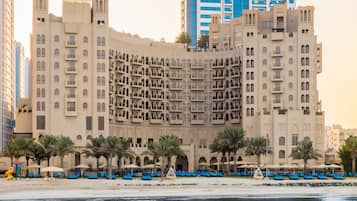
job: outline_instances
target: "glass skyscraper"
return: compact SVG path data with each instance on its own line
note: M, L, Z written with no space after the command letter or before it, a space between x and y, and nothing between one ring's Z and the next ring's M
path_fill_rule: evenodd
M295 9L295 0L182 0L181 3L181 22L181 28L183 32L187 32L192 38L192 46L196 48L197 41L201 35L208 34L211 21L211 14L221 14L221 23L229 22L233 18L237 18L242 16L244 10L255 9L261 11L268 11L272 10L274 5L282 5L286 4L289 9Z

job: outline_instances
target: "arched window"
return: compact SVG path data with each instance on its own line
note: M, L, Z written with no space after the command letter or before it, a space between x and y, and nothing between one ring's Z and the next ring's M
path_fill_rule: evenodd
M101 91L99 90L97 90L97 99L100 99L101 97Z
M41 35L41 43L44 44L45 44L46 39L45 35Z
M289 95L289 101L293 101L293 95Z
M279 146L285 146L285 137L279 137Z
M106 111L105 107L105 103L102 103L102 110L101 108L102 112L104 112Z
M78 140L82 140L82 136L81 135L77 135L76 139Z
M262 100L263 98L263 102L266 102L267 100L267 96L263 96Z
M87 76L83 76L83 82L86 82L84 83L88 82L88 77Z
M55 53L54 51L55 56L59 56L60 52L60 50L59 49L55 49Z
M289 88L292 89L293 89L294 86L292 82L289 83Z
M254 108L251 108L251 114L249 115L254 116Z
M246 109L247 115L248 116L250 116L250 109L248 108Z
M83 91L83 96L87 96L88 95L88 91L89 90L85 89Z
M309 45L306 45L305 48L305 53L309 53Z
M59 35L55 35L54 40L55 42L59 42L60 38L59 40Z
M54 108L57 109L59 108L59 102L55 102L54 104Z
M309 58L305 58L305 63L307 67L309 64Z
M99 103L97 103L97 112L101 112L101 104Z
M305 53L305 46L303 44L301 47L301 53Z
M289 72L289 76L292 77L294 74L293 70L290 70Z
M305 89L308 91L310 88L309 82L306 82L305 85Z
M83 109L87 109L88 107L87 103L83 103Z
M93 139L92 138L91 134L90 136L89 134L86 139L89 140Z
M88 68L88 64L86 62L82 64L84 65L82 66L83 68L83 70L87 70Z
M303 95L301 95L301 102L304 103L305 101L305 96Z
M36 44L41 44L41 37L42 36L38 35L36 37Z
M309 95L306 95L305 98L305 102L308 103L309 103Z
M306 78L309 78L310 76L309 70L306 70Z
M301 77L304 78L305 76L305 71L303 69L301 72Z
M85 36L83 38L83 43L88 43L88 38L89 37Z
M54 68L57 69L59 68L59 62L55 62L54 64Z
M86 57L88 56L88 51L87 50L83 50L83 56Z
M305 90L305 83L303 81L301 84L301 90Z
M285 151L284 150L280 150L279 153L279 157L280 159L284 159L285 157Z
M54 80L57 84L58 83L60 79L58 75L55 75Z
M263 75L263 78L266 78L267 76L267 72L265 70L262 75Z
M305 58L301 58L301 66L305 66Z
M56 88L54 92L54 93L57 97L59 94L60 93L58 88Z
M263 87L264 90L267 89L267 84L265 83L264 82Z
M101 98L103 98L104 100L105 96L105 90L102 90L101 93Z

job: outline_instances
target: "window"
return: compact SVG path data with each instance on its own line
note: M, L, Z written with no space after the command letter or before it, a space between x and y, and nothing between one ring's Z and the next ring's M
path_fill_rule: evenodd
M54 108L57 109L59 108L59 102L55 102L54 104Z
M104 117L98 117L98 130L103 131L104 129Z
M54 92L54 93L57 97L59 94L60 93L58 88L56 88Z
M81 135L77 135L76 139L78 140L82 140L82 136Z
M85 36L83 38L83 43L88 43L88 38L89 37Z
M293 70L290 70L289 72L289 76L292 77L294 75Z
M267 65L267 59L263 59L263 63L262 61L263 65Z
M55 35L54 40L55 42L59 42L60 38L59 39L59 35Z
M292 137L292 146L297 146L298 144L298 135L297 134L293 134Z
M293 101L293 95L289 95L289 101Z
M262 100L263 98L263 102L266 102L267 100L267 96L263 96Z
M54 80L57 84L58 83L60 79L58 75L55 75Z
M285 146L285 137L279 137L279 146Z
M294 47L293 46L289 46L289 51L292 52L294 51Z
M265 83L264 82L263 87L264 90L267 89L267 84Z
M75 112L76 110L76 106L75 102L67 102L67 111L70 112Z
M89 90L85 89L83 91L83 96L87 96L88 95L88 91Z
M100 59L101 57L101 51L99 50L97 50L97 59Z
M293 58L289 58L289 64L293 64Z
M280 150L279 153L279 159L285 159L285 151L284 150Z
M45 130L46 128L45 123L46 125L45 116L37 116L36 119L36 126L37 130Z
M57 69L59 68L59 63L57 62L54 63L54 68Z
M60 50L59 49L55 49L54 54L55 56L59 56L60 52Z
M87 103L83 103L83 109L87 109L88 107Z
M267 53L267 47L263 47L262 51L263 49L263 53Z
M83 50L83 56L86 57L88 56L88 51L87 50Z
M83 63L83 70L87 70L88 69L88 65L85 61L85 63Z
M87 131L91 131L92 129L92 117L91 116L87 116L86 119L86 129Z
M83 82L86 83L88 82L88 77L87 76L83 76Z
M266 78L267 76L267 72L265 70L263 73L263 77Z

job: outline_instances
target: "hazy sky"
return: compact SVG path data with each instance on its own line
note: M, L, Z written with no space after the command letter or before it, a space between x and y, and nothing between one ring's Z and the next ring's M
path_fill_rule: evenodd
M315 16L315 24L318 40L323 42L323 73L318 76L318 87L323 108L326 112L326 125L338 123L347 128L357 127L357 57L357 44L357 13L354 8L357 8L357 0L351 0L338 1L334 0L297 0L299 5L314 5L316 9ZM123 31L132 33L158 40L164 38L168 41L173 41L180 31L180 0L110 0L110 26L119 31ZM32 17L32 0L15 0L15 38L24 44L26 51L26 55L29 56L29 37L32 27L31 23ZM61 15L61 0L50 0L50 11L57 15Z

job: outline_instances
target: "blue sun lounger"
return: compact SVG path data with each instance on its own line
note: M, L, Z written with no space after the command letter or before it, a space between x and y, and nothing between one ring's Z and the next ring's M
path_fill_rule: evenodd
M276 175L272 178L274 178L274 180L284 180L284 176L282 175Z
M132 176L129 172L129 174L125 174L122 178L122 179L127 180L132 180Z

